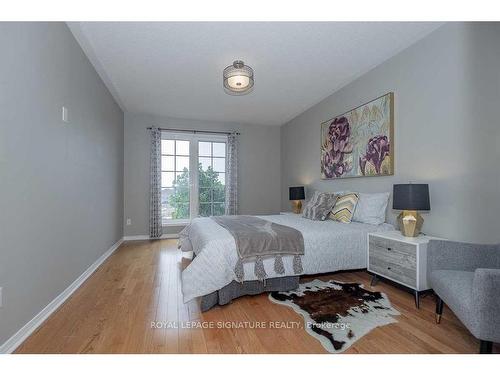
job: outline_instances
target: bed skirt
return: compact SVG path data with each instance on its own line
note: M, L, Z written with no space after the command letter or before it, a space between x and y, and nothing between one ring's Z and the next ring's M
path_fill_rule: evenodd
M203 312L207 311L216 305L225 305L231 302L232 300L245 295L256 295L264 292L281 291L287 291L297 289L299 285L299 276L287 276L285 277L271 278L266 280L265 283L257 280L240 283L236 281L233 281L221 289L201 297L201 311Z

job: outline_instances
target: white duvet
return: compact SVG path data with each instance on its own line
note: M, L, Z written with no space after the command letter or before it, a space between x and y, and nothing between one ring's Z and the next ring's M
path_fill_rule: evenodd
M304 274L316 274L367 267L367 234L373 232L393 230L393 226L389 224L373 225L355 222L344 224L330 220L316 221L304 218L299 215L267 215L260 218L295 228L301 232L304 238L305 253L302 259ZM233 270L237 260L237 255L234 238L228 231L209 218L195 218L191 223L181 234L181 251L193 251L197 255L182 273L182 289L184 302L213 292L222 288L235 280L235 275ZM265 270L269 278L282 277L274 272L273 264L274 258L264 259ZM292 265L293 256L284 256L285 276L294 276ZM245 280L255 280L253 262L245 264Z

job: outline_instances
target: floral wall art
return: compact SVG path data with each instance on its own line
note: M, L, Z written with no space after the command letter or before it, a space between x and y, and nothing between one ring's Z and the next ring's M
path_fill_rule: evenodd
M326 179L354 177L392 175L394 171L393 162L394 164L393 108L394 96L392 92L382 96L321 124L321 178Z

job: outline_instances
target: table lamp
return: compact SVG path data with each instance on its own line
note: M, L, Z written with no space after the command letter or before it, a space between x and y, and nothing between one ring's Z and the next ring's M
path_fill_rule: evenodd
M394 184L393 189L393 209L398 210L403 210L398 217L398 223L402 234L407 237L417 237L420 233L424 220L420 214L416 211L430 210L430 206L429 189L428 184Z
M292 209L294 213L299 214L301 213L302 207L302 202L305 198L305 194L303 185L298 187L289 187L289 200L292 201Z

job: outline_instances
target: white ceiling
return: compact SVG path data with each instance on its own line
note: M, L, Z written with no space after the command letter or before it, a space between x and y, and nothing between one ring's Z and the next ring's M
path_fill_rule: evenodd
M74 35L123 110L170 117L267 125L281 125L328 96L346 84L420 39L441 25L440 23L401 23L379 22L348 23L338 22L310 23L271 23L171 22L82 22L68 24ZM253 92L244 96L230 96L223 91L222 72L225 66L232 64L234 59L240 59L253 68L255 73L255 86Z

